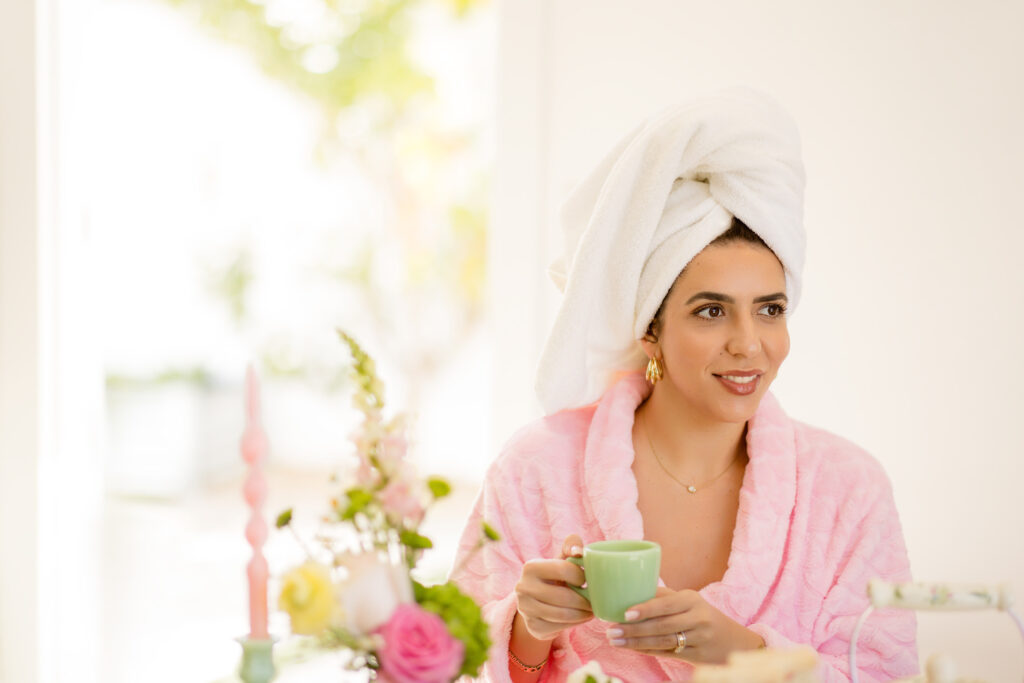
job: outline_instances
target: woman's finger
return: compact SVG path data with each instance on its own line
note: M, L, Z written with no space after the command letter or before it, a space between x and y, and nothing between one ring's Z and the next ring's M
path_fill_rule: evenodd
M544 560L536 559L527 561L524 566L523 575L535 578L547 582L561 582L579 587L585 583L585 575L581 568L570 562L563 560Z
M580 536L575 534L571 534L565 538L562 546L561 557L560 559L564 559L568 557L582 557L583 542Z
M675 614L685 613L704 600L696 591L689 590L675 591L659 588L658 592L654 598L643 603L633 606L626 610L626 617L628 622L635 622Z
M674 633L680 631L692 632L698 628L697 620L687 613L678 613L662 617L658 617L639 622L632 623L616 624L607 629L609 637L613 637L613 633L617 631L621 634L617 637L634 638L642 638Z
M649 652L659 652L665 654L674 651L678 643L675 633L638 637L619 637L608 640L613 646Z
M591 612L591 605L586 599L570 589L560 585L543 583L528 587L529 595L541 602L558 607L564 607Z
M542 602L531 596L523 596L518 602L518 610L529 618L538 619L549 623L562 625L569 624L578 624L590 619L594 616L590 611L564 607L559 607Z

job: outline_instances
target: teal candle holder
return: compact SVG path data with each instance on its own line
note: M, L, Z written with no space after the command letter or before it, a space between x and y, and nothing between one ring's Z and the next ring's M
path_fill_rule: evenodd
M243 649L241 662L239 670L239 675L244 683L268 683L273 680L276 674L273 662L273 639L253 639L246 636L237 639Z

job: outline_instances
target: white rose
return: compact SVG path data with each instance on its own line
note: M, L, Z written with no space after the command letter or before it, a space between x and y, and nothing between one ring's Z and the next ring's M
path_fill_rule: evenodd
M591 660L582 667L576 670L568 676L565 683L586 683L588 677L599 683L622 683L621 679L606 675L597 661Z
M342 565L349 575L338 585L338 596L347 629L357 635L368 634L387 622L397 605L413 602L412 585L405 565L393 565L371 553L351 554L343 558Z

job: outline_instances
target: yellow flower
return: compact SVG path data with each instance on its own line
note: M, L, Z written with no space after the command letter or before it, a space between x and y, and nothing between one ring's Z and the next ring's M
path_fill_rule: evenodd
M290 616L292 632L297 634L316 635L322 632L334 619L338 608L336 603L334 586L331 582L330 571L326 566L313 562L309 562L293 569L284 576L278 607Z

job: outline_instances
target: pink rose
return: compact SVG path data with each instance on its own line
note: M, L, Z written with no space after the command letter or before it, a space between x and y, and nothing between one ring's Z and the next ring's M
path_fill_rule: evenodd
M443 620L437 615L427 611L414 604L402 604L396 608L389 621L377 630L384 640L384 645L379 651L380 670L384 679L393 683L447 683L453 679L461 668L464 654L464 644L450 635Z

